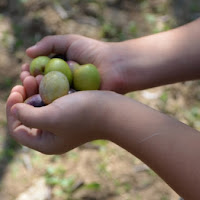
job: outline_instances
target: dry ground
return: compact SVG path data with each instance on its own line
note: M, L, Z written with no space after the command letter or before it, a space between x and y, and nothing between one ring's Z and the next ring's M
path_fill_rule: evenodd
M107 141L97 141L89 143L61 156L47 156L20 146L7 136L5 109L6 100L13 85L20 83L19 77L21 63L31 62L25 54L25 49L47 35L54 34L65 34L72 33L81 34L90 37L107 41L119 41L142 36L170 29L193 20L200 15L200 3L196 0L191 1L181 0L172 1L168 0L135 0L131 1L125 0L70 0L66 1L46 0L20 0L12 1L0 0L0 109L0 200L14 200L29 189L34 183L43 178L45 182L42 187L48 187L48 198L52 200L81 200L174 200L178 199L178 195L151 170L138 159L114 144ZM130 98L134 98L154 108L170 115L200 130L200 114L199 110L200 88L199 81L195 81L165 86L127 94ZM29 200L34 196L28 196ZM38 192L37 188L34 193Z

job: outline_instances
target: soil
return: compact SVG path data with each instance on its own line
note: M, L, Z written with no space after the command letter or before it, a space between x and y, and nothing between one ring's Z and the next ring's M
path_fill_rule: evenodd
M106 41L120 41L143 36L173 28L186 23L196 18L200 15L200 3L196 0L189 1L185 0L154 0L146 1L135 0L131 1L127 0L97 0L89 1L71 0L67 1L45 0L16 0L14 4L12 0L0 0L0 7L0 95L0 200L11 200L15 199L33 185L34 182L42 177L47 181L46 183L50 189L50 195L49 199L54 200L61 199L74 200L78 199L87 200L164 200L178 200L179 196L161 179L154 172L138 159L113 143L106 141L97 141L86 144L60 156L47 156L27 148L22 147L10 138L7 133L5 107L7 98L12 87L17 84L21 84L19 78L21 65L30 61L25 52L26 48L34 44L46 35L75 33ZM198 121L199 113L200 86L199 81L194 81L160 87L127 94L130 98L134 98L160 111L170 115L195 128L200 130L200 125ZM54 172L50 178L57 177L58 181L54 186L48 184L49 177L46 175L49 169L54 169ZM66 187L62 185L62 180L69 180L73 176L73 184ZM64 171L62 178L58 179L60 171ZM83 185L82 187L71 190L78 184Z

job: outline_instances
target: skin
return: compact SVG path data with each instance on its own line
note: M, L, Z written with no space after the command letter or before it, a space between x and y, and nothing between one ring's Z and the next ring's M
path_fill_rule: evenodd
M77 61L82 64L87 63L92 63L96 65L101 73L102 81L101 89L116 91L90 91L78 92L58 99L48 106L40 108L36 108L22 103L29 95L37 92L41 77L32 78L28 71L28 65L22 66L22 72L20 77L24 86L17 86L13 88L7 102L7 110L8 126L10 134L20 143L34 149L47 154L58 154L66 152L86 142L96 139L106 139L112 141L122 147L136 156L148 165L181 196L185 199L198 200L200 195L199 185L200 183L200 161L199 157L200 147L200 136L199 132L176 120L135 101L117 93L124 93L129 91L142 89L175 82L189 80L194 80L200 78L200 58L199 54L200 50L200 21L199 19L191 23L173 30L146 37L119 43L106 43L76 35L60 36L50 36L45 38L34 46L27 50L27 54L31 57L35 57L39 55L47 55L50 53L61 53L67 55L68 59Z

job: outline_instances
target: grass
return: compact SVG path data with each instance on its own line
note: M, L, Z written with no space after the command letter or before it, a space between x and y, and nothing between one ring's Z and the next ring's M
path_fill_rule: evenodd
M200 11L200 4L198 0L194 0L196 1L192 1L190 4L190 11L193 13L199 13Z
M186 119L188 124L192 127L197 128L199 131L200 129L200 123L199 125L200 117L200 108L195 106L190 109L188 110L185 110L184 115L185 119Z
M53 195L58 197L61 199L73 199L74 193L78 190L82 189L83 190L89 190L96 191L101 189L101 184L97 182L93 182L87 183L87 184L81 181L79 181L77 176L69 173L67 173L66 169L60 166L56 167L55 167L49 166L51 167L48 167L44 175L46 182L47 185L51 187L53 191Z
M160 200L169 200L169 197L165 195L163 195Z
M129 22L128 26L128 30L129 34L133 37L138 37L138 33L137 24L135 21L130 21L132 22Z

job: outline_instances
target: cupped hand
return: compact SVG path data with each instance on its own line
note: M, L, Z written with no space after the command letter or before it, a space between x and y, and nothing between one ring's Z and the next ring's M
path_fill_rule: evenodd
M106 109L105 97L111 92L95 91L89 91L79 92L62 97L56 100L52 103L44 107L38 108L23 103L27 96L25 87L17 85L13 88L7 102L7 118L9 133L21 144L46 154L60 154L68 151L86 142L97 139L104 139L102 124L105 118L104 113Z
M38 108L23 103L26 98L38 93L38 89L42 76L40 75L36 77L31 76L29 70L29 64L24 64L21 71L20 78L24 86L18 85L12 89L7 101L7 117L8 127L10 135L20 143L31 148L46 154L58 154L66 152L86 142L99 138L104 138L103 132L100 125L105 117L103 117L103 109L106 104L103 100L104 98L110 92L98 91L92 91L78 92L74 94L67 95L56 100L52 103L44 107Z
M120 65L120 61L123 56L119 53L120 48L118 43L108 43L88 38L83 36L75 35L59 35L57 36L48 36L44 38L35 45L26 50L28 56L32 58L43 55L49 55L52 53L57 54L61 54L65 55L68 60L73 60L81 64L91 63L97 66L101 76L101 90L111 90L120 93L127 93L127 85L126 83L127 79L125 76L125 69Z

